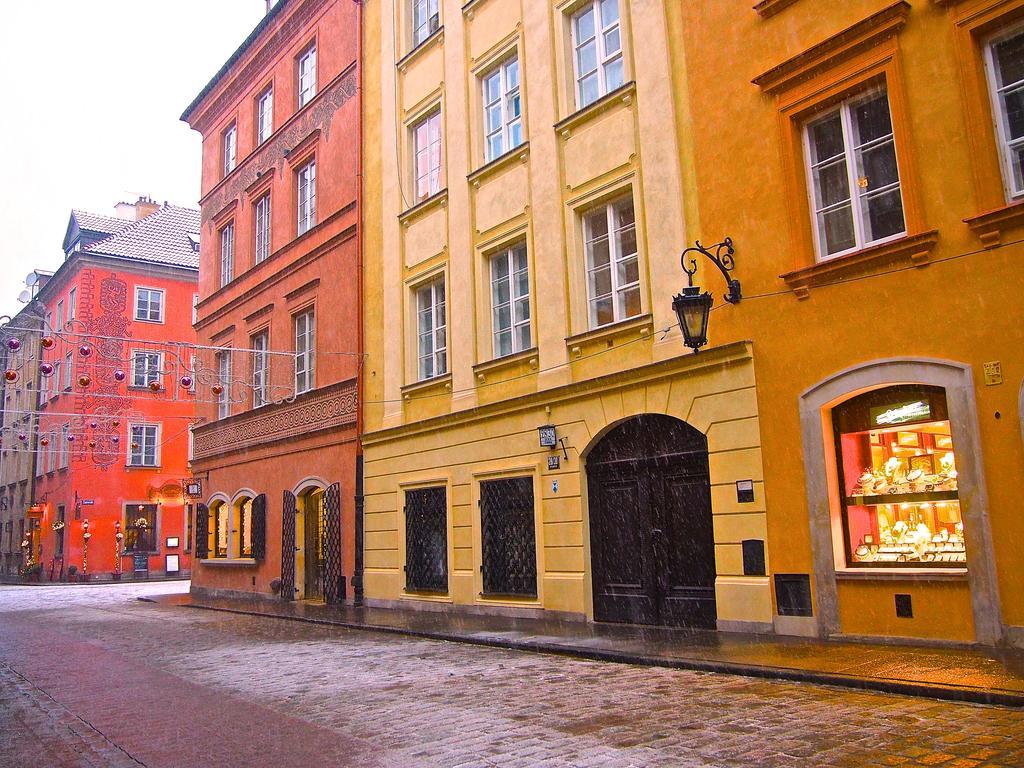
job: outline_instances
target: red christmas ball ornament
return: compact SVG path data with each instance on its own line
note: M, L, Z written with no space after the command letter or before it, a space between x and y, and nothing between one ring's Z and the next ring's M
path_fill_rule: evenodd
M27 434L25 433L19 433L18 436L18 440L22 442L26 442L28 438Z
M157 381L153 381L148 385L150 390L154 392L158 392L161 388L161 384Z
M82 387L87 387L91 382L91 378L87 375L81 375L78 379L78 384Z
M188 389L192 387L193 381L191 377L186 375L181 377L180 381L181 387Z
M123 382L126 378L126 372L122 370L115 370L113 374L114 379L119 382Z
M117 429L120 425L120 421L116 419L111 422L111 426Z
M134 441L131 445L131 449L134 451L139 449L139 444L135 442Z
M120 439L121 438L117 435L113 435L112 437L111 435L111 441L115 444L119 443Z
M42 375L47 377L53 374L54 369L52 364L44 362L39 365L39 370Z
M7 342L8 349L12 351L18 351L21 347L21 343L19 339L15 338L10 338Z
M55 342L53 338L49 336L44 336L40 341L41 346L45 349L50 349L54 346Z
M72 443L70 442L74 442L75 438L76 437L72 434L68 434L66 437L67 442Z
M90 425L90 428L94 429L98 428L98 422L94 420L90 422L89 427Z
M40 439L40 444L44 446L48 446L50 442L49 438L44 437Z
M95 440L89 440L87 444L90 449L95 448L97 444Z
M216 395L222 394L224 390L223 386L219 384L216 384L211 387L211 391Z
M12 369L7 369L4 374L4 377L7 382L16 382L18 379L18 372Z
M78 348L79 354L83 357L89 357L92 353L92 349L90 346L83 344Z

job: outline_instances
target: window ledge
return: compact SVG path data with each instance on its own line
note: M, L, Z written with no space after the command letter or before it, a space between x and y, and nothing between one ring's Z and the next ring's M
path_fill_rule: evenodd
M1004 233L1011 229L1024 226L1024 202L1019 201L964 219L969 228L977 235L983 246L987 249L997 247L1002 244Z
M126 464L124 468L128 471L135 470L157 470L161 469L161 465L138 465Z
M442 603L454 603L453 599L447 592L431 591L413 591L405 590L400 595L400 600L411 601L422 601Z
M408 226L415 220L425 215L429 212L438 207L447 207L448 190L447 187L413 206L400 214L398 218L401 225Z
M421 396L424 392L428 393L435 389L450 392L452 387L452 376L450 372L440 376L408 384L401 388L403 399L408 400L415 394Z
M636 90L635 81L630 81L604 95L596 101L580 109L554 125L555 131L564 139L568 139L574 129L611 109L620 102L628 106L635 100Z
M444 26L442 23L438 29L413 48L395 64L404 73L407 69L409 65L422 56L428 51L439 45L443 45L444 35Z
M513 148L491 161L482 166L467 176L467 181L475 187L479 186L483 181L511 165L517 160L525 164L529 158L530 148L528 140Z
M968 577L968 570L964 568L855 568L836 569L835 575L837 580L847 580L856 581L860 580L877 581L966 581Z
M761 18L767 18L775 15L796 2L796 0L761 0L752 7Z
M256 567L259 561L253 558L209 558L198 561L205 566L232 567Z
M800 300L810 296L810 289L843 281L852 277L876 273L883 267L898 266L908 266L925 267L929 262L931 253L938 241L938 231L932 230L920 234L907 236L846 255L823 261L779 276Z
M481 384L490 376L504 372L511 368L527 363L531 369L536 370L539 364L538 347L533 347L521 352L479 363L473 366L474 375Z
M616 340L629 336L650 337L653 331L653 316L648 313L631 318L565 338L566 343L570 350L571 358L580 357L583 353L583 347L600 342L606 342L609 346L613 346Z

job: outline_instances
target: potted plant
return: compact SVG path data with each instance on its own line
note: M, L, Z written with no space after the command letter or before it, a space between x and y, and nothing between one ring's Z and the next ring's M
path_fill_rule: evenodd
M68 576L68 581L73 582L77 581L77 575L78 569L76 565L70 565L67 572Z
M33 581L40 582L42 571L42 562L35 562L27 565L20 569L22 578L25 581Z

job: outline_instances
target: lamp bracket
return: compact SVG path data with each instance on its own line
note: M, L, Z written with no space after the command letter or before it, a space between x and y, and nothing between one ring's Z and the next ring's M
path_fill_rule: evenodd
M703 255L719 268L726 281L729 292L723 297L727 303L738 304L742 297L740 282L729 274L735 269L735 249L731 237L727 237L721 242L713 245L709 248L702 245L699 240L695 242L695 246L686 248L681 256L681 267L688 277L689 286L693 287L693 278L697 270L697 262L695 258L687 258L691 252Z

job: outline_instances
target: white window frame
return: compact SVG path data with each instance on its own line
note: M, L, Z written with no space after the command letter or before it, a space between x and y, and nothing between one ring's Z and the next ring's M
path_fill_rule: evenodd
M139 422L137 423L129 423L127 437L127 465L131 467L159 467L161 460L161 425L148 422ZM150 439L152 439L152 448L153 462L146 462L146 454ZM134 448L136 430L140 430L139 449ZM152 429L152 437L149 436Z
M294 362L294 382L296 395L310 391L315 388L316 330L315 311L312 307L293 316Z
M72 390L73 380L73 370L74 372L73 356L73 352L69 352L65 355L64 362L63 390L68 391Z
M58 465L58 469L66 469L69 464L69 454L70 444L68 440L68 436L70 432L70 423L64 423L61 427L61 439Z
M222 157L223 161L222 170L225 177L231 173L237 165L237 123L233 123L222 133Z
M299 56L297 66L297 91L298 108L302 108L316 96L317 90L317 46L314 42Z
M274 90L272 84L264 90L257 99L256 110L257 138L257 145L260 145L270 138L273 132L273 106Z
M586 285L588 321L591 329L608 326L641 315L643 311L643 293L642 289L639 234L637 228L636 202L633 194L630 190L626 195L620 196L594 207L587 208L581 213L586 275ZM605 267L595 267L592 256L592 245L599 239L592 236L589 230L588 217L598 211L603 211L606 218L609 255L608 268L610 272L611 294L594 295L592 275ZM632 203L634 212L632 227L637 250L632 254L622 254L619 233L625 232L628 228L615 228L615 210L617 205L628 200ZM596 310L597 301L608 296L612 299L613 319L607 323L599 324ZM619 265L627 262L635 258L637 266L637 280L632 282L621 282L619 275ZM640 300L636 314L626 314L625 301L619 299L635 288L638 292Z
M216 352L217 375L218 381L223 390L217 397L217 419L223 419L230 415L230 400L232 369L232 358L230 349L223 349Z
M252 405L254 409L269 404L269 365L270 361L269 350L269 330L264 330L252 336L250 345L252 350L252 388L253 396Z
M895 124L890 134L858 146L855 142L851 112L859 104L884 94L892 123L891 105L886 87L877 87L857 93L805 123L803 130L804 165L807 181L816 257L818 262L829 261L874 246L886 243L907 236L906 208L902 187L903 181L897 152L897 183L869 192L872 197L884 195L895 189L899 191L904 224L902 232L867 241L864 229L864 194L860 194L857 173L857 153L888 141L892 141L895 154ZM833 163L840 155L812 164L811 128L836 114L840 114L844 146L843 155L846 166L854 231L855 245L849 248L829 255L818 219L822 214L846 206L845 201L818 208L815 197L816 187L813 173L819 168Z
M193 293L192 310L192 324L195 325L198 319L198 306L200 302L200 293Z
M410 25L412 48L416 48L430 37L441 27L440 12L440 0L410 0Z
M63 300L58 301L56 310L57 324L55 328L58 332L63 332L65 323L65 304Z
M311 230L317 224L316 207L316 159L312 158L296 172L297 193L296 197L297 205L297 235L301 235Z
M45 454L45 470L47 474L52 473L56 467L56 453L57 443L56 433L51 430L46 436L49 444L43 447Z
M271 193L268 191L258 199L254 207L254 228L255 232L254 243L254 261L257 265L269 258L271 251L271 217L272 213L271 204Z
M533 343L532 314L529 277L529 258L525 241L520 241L492 254L489 258L489 271L491 295L491 312L493 355L495 359L522 352L531 348ZM505 334L511 334L511 349L507 352L501 352L499 339ZM499 325L499 309L508 306L509 324L506 328ZM504 277L495 277L495 266L503 261L506 271ZM524 320L517 320L516 306L526 306L526 316ZM519 293L520 282L519 277L523 272L526 280L526 294ZM499 290L504 285L508 301L500 302ZM515 267L517 255L521 253L523 265L520 270ZM521 340L519 330L525 327L528 338L525 343Z
M53 372L49 378L53 381L53 386L49 393L49 399L53 399L59 396L61 392L61 383L62 377L63 361L58 358L52 363L53 367Z
M486 163L492 161L511 151L523 143L523 130L521 88L522 72L519 63L518 53L514 53L488 71L480 79L480 83L483 109L482 122L484 134L484 154ZM496 130L488 131L488 112L495 107L499 108L500 124ZM488 83L495 78L498 82L498 98L488 101ZM500 138L500 148L492 151L491 138ZM511 74L514 65L516 73L515 85L510 85ZM518 141L515 141L515 130L518 126ZM518 107L518 112L513 111Z
M164 323L164 317L165 292L163 289L151 288L143 286L136 286L134 298L134 310L133 314L134 320L142 322L159 323ZM144 316L139 311L143 309L140 301L143 290L147 294ZM156 318L152 317L153 313L153 296L159 297L156 304Z
M597 101L626 82L624 47L620 0L616 0L617 21L604 26L601 13L601 0L589 0L573 13L570 20L574 79L574 92L577 109L581 109ZM592 41L595 45L597 70L581 73L579 51ZM594 13L594 37L581 41L578 33L579 19L588 13ZM583 81L596 72L598 77L598 92L592 100L584 101ZM607 76L609 67L618 61L622 65L622 83L609 87ZM619 45L618 50L610 53L606 50L606 37L614 33L618 33Z
M414 310L416 314L416 343L417 377L419 381L426 381L446 375L448 371L447 295L445 276L442 274L416 287L414 291ZM426 308L421 308L421 301L424 297L428 300ZM424 322L429 314L430 328L426 327Z
M440 109L435 109L418 120L411 126L413 192L416 203L428 199L442 190L441 174L444 161L442 155L442 118ZM424 173L419 172L421 154L426 156L426 169ZM420 132L421 128L425 131L426 145L421 147ZM432 162L432 157L436 157L436 165ZM424 185L424 191L421 192L421 181Z
M235 224L233 220L223 226L219 231L220 253L220 288L227 285L234 280L235 255Z
M163 369L163 355L161 351L141 349L133 349L131 361L131 386L135 388L146 388L153 382L160 382ZM144 361L141 369L139 365L139 359ZM151 365L151 361L155 361L155 367ZM139 373L143 374L140 379Z
M1002 96L1005 93L1024 89L1024 80L1000 86L1002 74L999 70L994 51L996 45L1024 34L1024 24L1019 23L999 31L986 40L984 46L984 60L995 129L1006 200L1011 202L1024 196L1024 162L1022 162L1020 187L1017 183L1012 154L1015 149L1024 149L1024 136L1013 141L1009 137L1006 109Z
M68 321L72 321L76 319L77 314L77 310L76 306L77 302L77 287L73 287L69 290L68 299Z

